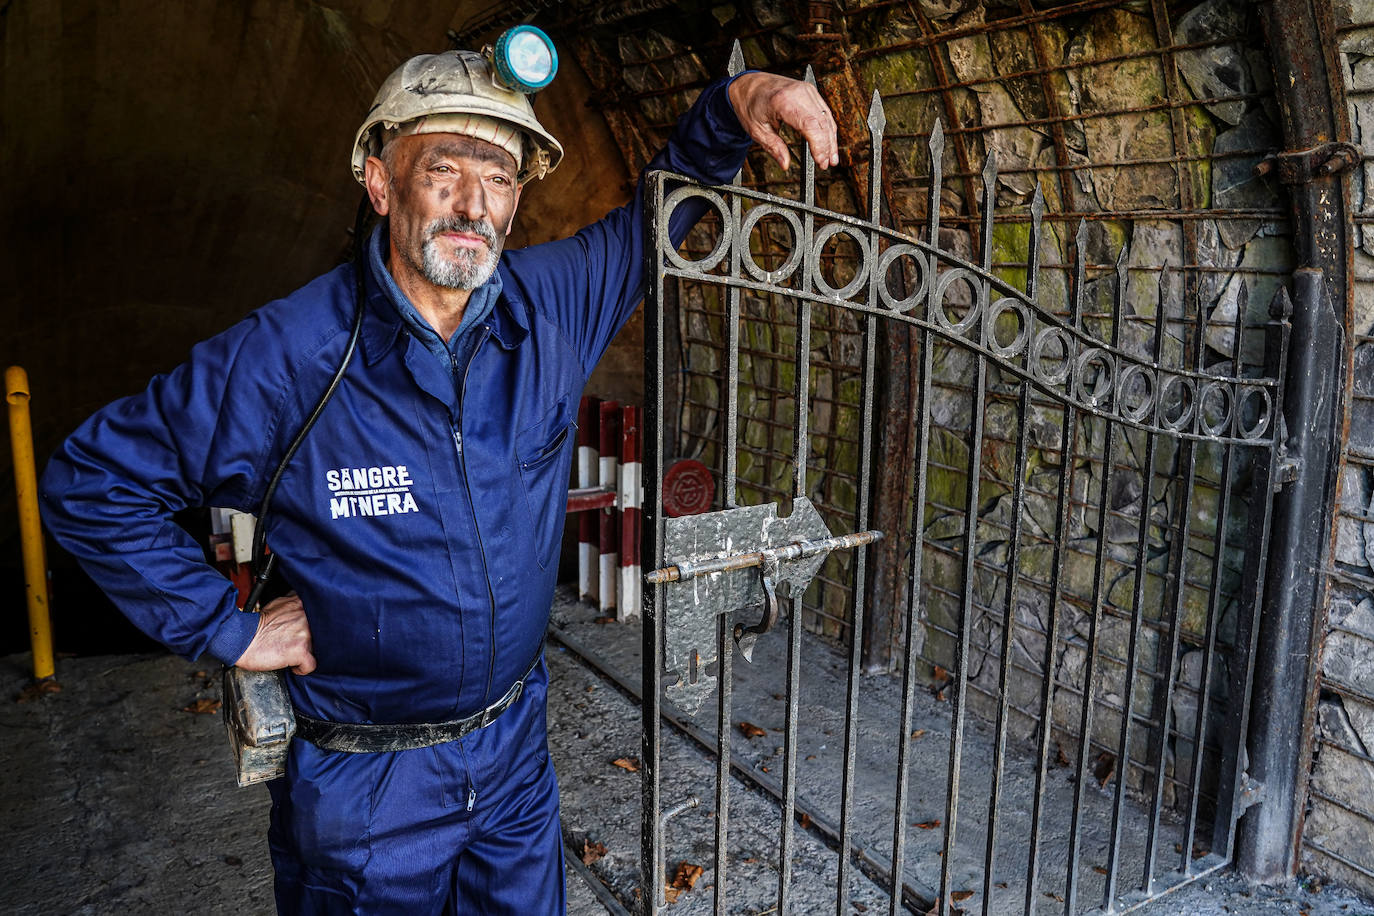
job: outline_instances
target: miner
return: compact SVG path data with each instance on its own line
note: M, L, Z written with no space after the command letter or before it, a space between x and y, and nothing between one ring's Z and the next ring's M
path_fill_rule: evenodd
M643 296L645 235L642 177L631 201L566 240L504 251L526 184L558 167L563 149L537 119L527 94L500 73L489 54L451 51L411 58L385 80L356 135L351 168L380 220L357 257L194 348L185 363L90 417L57 451L43 477L43 507L49 529L138 627L187 659L206 652L243 670L285 670L298 727L281 778L271 781L270 843L280 912L558 914L565 909L557 787L546 744L544 638L555 583L579 396L595 365ZM822 168L837 162L836 125L811 85L757 71L707 85L649 166L720 184L735 176L753 139L786 167L790 152L777 132L785 123L798 131ZM238 607L236 592L171 516L186 507L219 506L257 513L274 478L264 537L293 594L255 609ZM669 228L679 245L701 210L683 205ZM341 365L345 369L311 429L305 423ZM302 427L309 430L288 462L282 459Z

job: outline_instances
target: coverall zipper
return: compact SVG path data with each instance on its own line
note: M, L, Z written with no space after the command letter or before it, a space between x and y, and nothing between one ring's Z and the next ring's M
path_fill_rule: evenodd
M473 518L486 581L489 601L489 632L488 671L485 688L479 704L483 706L487 705L494 675L495 640L495 600L490 581L490 571L485 552L485 547L477 521L477 515L466 467L465 451L462 447L461 418L464 410L466 387L472 364L481 347L490 335L490 325L483 325L481 335L474 345L462 374L459 391L459 423L453 427L454 441L459 465ZM456 354L449 352L453 378L458 382L458 366Z

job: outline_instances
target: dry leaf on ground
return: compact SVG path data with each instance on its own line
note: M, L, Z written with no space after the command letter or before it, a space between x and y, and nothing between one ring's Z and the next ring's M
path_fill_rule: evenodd
M745 721L741 721L737 723L737 728L748 738L753 739L753 738L766 736L767 732L766 730L752 723Z
M941 826L941 819L934 819L929 821L916 823L913 825L920 829L927 830L935 829Z
M219 711L221 707L221 701L217 699L205 698L201 698L182 708L183 711L195 714L213 714Z
M621 757L612 761L614 766L621 768L630 772L638 772L640 768L640 762L638 758L632 757Z
M672 879L665 888L665 895L669 903L674 903L682 892L692 890L696 882L701 876L704 870L702 866L683 861L679 863Z
M604 857L607 852L607 847L602 843L584 839L582 852L580 858L584 865L590 865Z

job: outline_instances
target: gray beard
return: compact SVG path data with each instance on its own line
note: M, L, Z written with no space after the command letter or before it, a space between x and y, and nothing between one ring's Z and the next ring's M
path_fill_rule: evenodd
M420 268L426 279L438 286L450 289L473 290L485 284L496 269L503 246L504 236L499 236L487 221L471 221L455 217L436 219L426 227ZM441 253L437 234L446 231L469 233L481 237L488 245L484 256L475 249L460 249L457 255L451 258Z

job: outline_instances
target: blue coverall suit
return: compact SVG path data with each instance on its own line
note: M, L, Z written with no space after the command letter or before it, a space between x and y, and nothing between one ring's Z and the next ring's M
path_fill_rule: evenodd
M554 914L565 911L556 785L545 738L546 669L540 660L556 575L579 396L593 368L643 294L643 180L632 201L569 239L502 254L498 268L502 291L471 342L444 364L409 332L372 268L366 269L366 308L360 343L342 384L285 474L267 521L267 538L309 617L317 668L310 676L289 677L291 700L301 712L325 720L371 723L435 722L463 718L495 702L535 664L522 698L488 726L457 742L401 752L342 754L293 740L285 779L273 781L270 840L281 912ZM240 657L256 632L258 617L236 608L234 588L204 562L201 549L170 517L183 507L212 505L255 511L269 476L341 359L354 310L354 268L345 264L193 349L188 362L90 417L57 451L43 477L42 496L47 527L139 628L189 659L208 651L228 664ZM749 144L720 81L705 89L651 165L717 183L733 178ZM680 243L702 208L683 206L674 215L672 235Z

